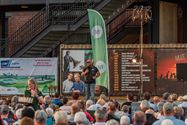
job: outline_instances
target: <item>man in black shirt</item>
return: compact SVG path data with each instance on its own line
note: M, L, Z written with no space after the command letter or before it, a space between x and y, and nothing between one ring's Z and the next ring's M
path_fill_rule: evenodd
M122 104L122 107L125 105L129 106L129 114L131 114L131 103L132 105L134 95L130 93L127 95L127 101Z
M100 74L98 68L93 65L93 61L89 59L89 60L86 61L87 65L87 67L83 69L83 70L81 75L84 76L85 80L84 83L85 81L85 88L86 96L86 100L90 99L94 101L95 91L95 87L96 79Z

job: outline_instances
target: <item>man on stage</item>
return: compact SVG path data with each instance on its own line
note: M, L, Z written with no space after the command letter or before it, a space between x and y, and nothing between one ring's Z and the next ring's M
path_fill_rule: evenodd
M82 74L80 75L84 76L85 80L85 88L86 96L86 100L90 99L94 101L96 100L94 100L95 92L95 88L96 78L100 76L99 70L93 65L93 60L89 59L85 62L87 63L87 67L83 69Z

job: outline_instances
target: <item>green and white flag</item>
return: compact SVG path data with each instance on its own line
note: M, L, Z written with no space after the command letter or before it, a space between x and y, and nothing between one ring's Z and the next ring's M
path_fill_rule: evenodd
M94 62L100 73L100 75L96 80L96 84L102 86L103 86L109 89L109 76L108 59L107 41L106 34L106 32L105 23L103 18L100 13L95 10L91 9L88 9L89 22L91 37L92 48L93 54Z

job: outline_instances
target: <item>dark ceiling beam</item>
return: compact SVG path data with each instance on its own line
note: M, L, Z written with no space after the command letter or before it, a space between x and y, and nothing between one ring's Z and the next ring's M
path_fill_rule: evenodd
M10 6L11 5L7 6L0 6L0 10L1 12L5 12L20 11L37 11L41 10L44 6L45 5L14 5Z
M45 5L47 3L51 4L62 3L62 4L65 3L73 3L76 1L74 0L0 0L0 6L13 5L40 5L38 4L42 5L41 4Z
M174 3L178 3L178 0L159 0L162 1Z

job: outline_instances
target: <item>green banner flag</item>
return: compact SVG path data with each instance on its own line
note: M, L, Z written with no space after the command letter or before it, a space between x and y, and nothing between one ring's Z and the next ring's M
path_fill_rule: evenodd
M91 38L92 47L94 62L99 71L101 75L96 79L96 84L102 86L103 86L109 89L109 79L108 56L107 43L106 32L105 23L103 18L100 13L95 10L91 9L88 9L89 24L90 28Z

